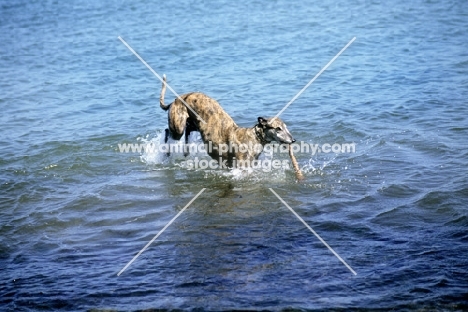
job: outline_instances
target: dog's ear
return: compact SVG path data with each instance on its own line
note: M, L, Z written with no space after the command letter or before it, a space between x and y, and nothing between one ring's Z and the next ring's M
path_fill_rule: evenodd
M262 117L258 117L258 121L259 125L263 127L267 126L267 121L266 119Z

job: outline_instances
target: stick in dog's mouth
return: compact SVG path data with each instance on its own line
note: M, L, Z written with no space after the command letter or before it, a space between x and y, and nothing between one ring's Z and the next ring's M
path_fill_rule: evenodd
M304 179L304 177L300 169L296 159L293 153L291 143L289 146L289 155L291 159L292 163L296 176L297 180L299 180L299 181Z

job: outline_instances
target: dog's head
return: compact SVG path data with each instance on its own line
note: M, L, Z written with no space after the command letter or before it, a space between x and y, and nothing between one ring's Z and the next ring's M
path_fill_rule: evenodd
M262 117L258 117L258 122L257 126L263 129L263 139L267 142L275 141L281 143L290 144L295 142L295 140L289 132L285 123L277 117L269 118L267 119Z

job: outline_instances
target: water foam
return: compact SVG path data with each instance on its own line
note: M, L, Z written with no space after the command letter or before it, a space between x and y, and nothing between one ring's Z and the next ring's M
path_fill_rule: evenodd
M211 169L213 168L198 168L190 165L190 161L199 160L203 160L212 161L211 157L204 151L190 148L192 146L203 144L200 134L197 132L192 132L189 138L189 150L197 152L191 152L187 157L181 152L171 152L169 156L161 146L165 145L164 139L165 135L164 131L158 130L154 137L147 136L138 138L139 143L151 146L151 149L143 149L140 158L143 163L152 166L156 166L165 169L170 169L179 168L183 170L204 172L206 177L210 176L221 177L225 177L240 181L245 180L253 181L262 180L284 180L286 176L286 172L291 170L291 166L287 167L283 166L278 169L267 170L261 167L257 168ZM260 162L271 161L275 159L272 152L263 152L258 159ZM185 143L181 140L177 141L169 139L167 144L183 147ZM182 151L181 147L179 150Z

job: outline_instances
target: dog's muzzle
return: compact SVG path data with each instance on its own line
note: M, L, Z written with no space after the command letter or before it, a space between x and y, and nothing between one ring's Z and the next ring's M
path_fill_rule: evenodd
M280 141L281 144L291 144L297 141L295 139L291 139L291 141L289 142L284 141Z

